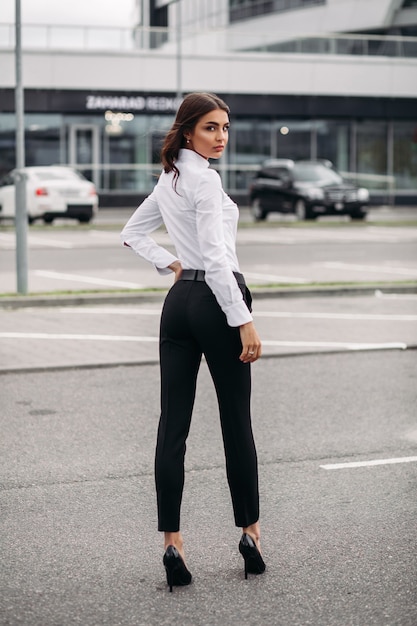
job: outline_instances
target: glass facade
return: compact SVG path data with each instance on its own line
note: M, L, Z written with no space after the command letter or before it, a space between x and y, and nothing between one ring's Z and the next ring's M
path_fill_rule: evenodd
M114 114L114 119L107 115L25 114L25 160L27 166L61 164L69 164L77 167L103 191L135 191L146 192L152 188L154 172L159 170L159 153L161 141L171 122L171 117L160 115L151 116L147 115ZM15 167L15 115L11 113L0 114L0 178Z
M267 158L309 159L314 158L330 159L340 171L348 173L374 192L394 192L399 195L417 196L417 121L350 119L294 119L266 116L257 118L241 116L232 117L228 151L220 164L212 164L221 170L228 193L241 193L246 190L255 168ZM100 192L109 194L148 193L152 188L159 169L159 153L162 140L173 119L172 114L115 114L107 112L94 114L29 114L25 115L26 135L26 165L70 164L77 167L89 178L95 182ZM0 177L13 169L15 162L15 117L13 113L2 113L0 117Z
M229 0L229 19L231 23L252 18L258 16L304 8L311 6L325 4L327 0Z
M417 189L417 123L403 122L394 122L392 130L392 173L395 178L397 189Z

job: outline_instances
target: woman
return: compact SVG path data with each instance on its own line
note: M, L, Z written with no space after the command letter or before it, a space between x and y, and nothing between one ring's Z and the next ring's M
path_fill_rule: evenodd
M206 93L192 93L185 97L162 147L161 155L163 171L154 190L138 208L127 223L121 234L123 243L152 264L160 274L174 273L175 281L165 300L160 325L161 411L156 448L155 468L158 514L158 530L164 532L165 553L163 559L170 591L173 585L188 585L193 577L185 565L183 540L180 530L180 511L184 481L184 457L195 395L197 376L201 359L204 353L216 390L219 407L228 478L236 525L242 527L243 533L239 546L245 565L245 579L249 573L260 574L266 569L260 551L259 505L257 459L251 424L250 407L251 380L250 365L261 356L261 344L250 313L251 297L239 268L235 248L238 208L224 192L217 172L209 168L209 158L220 159L228 141L229 108L219 97ZM176 249L176 256L158 245L148 234L164 224Z

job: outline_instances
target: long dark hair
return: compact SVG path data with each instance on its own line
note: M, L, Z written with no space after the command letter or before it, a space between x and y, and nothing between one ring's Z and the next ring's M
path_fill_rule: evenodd
M179 171L175 164L179 154L179 150L186 145L185 133L192 131L200 118L215 109L221 109L229 114L230 110L227 104L215 94L203 92L189 93L182 102L177 112L175 120L171 128L166 135L161 152L161 160L165 173L174 172L174 188L176 184L179 175Z

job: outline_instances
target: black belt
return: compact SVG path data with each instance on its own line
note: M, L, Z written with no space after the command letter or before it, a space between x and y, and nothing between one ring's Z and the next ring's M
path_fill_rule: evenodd
M181 275L180 280L200 281L203 282L205 281L205 270L183 269ZM238 272L233 272L234 275L238 284L242 285L246 285L244 275Z

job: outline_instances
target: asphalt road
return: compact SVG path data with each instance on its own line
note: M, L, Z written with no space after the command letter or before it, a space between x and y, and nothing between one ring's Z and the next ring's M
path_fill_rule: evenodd
M214 392L204 362L201 369L194 417L188 445L186 483L182 521L189 566L195 576L192 586L168 592L162 565L162 539L157 532L153 479L153 454L158 412L158 369L156 365L9 374L2 376L1 447L1 510L0 621L1 625L50 626L80 624L84 626L164 625L201 626L415 626L417 613L416 524L417 433L416 412L417 374L414 351L381 351L303 356L260 360L254 367L253 417L259 457L264 558L268 564L265 575L244 580L243 563L237 549L239 530L233 527Z
M203 361L188 449L182 523L194 585L168 593L162 565L162 541L157 532L153 476L153 455L158 413L157 333L162 296L154 295L132 303L127 299L107 305L0 308L1 453L0 458L1 507L0 626L127 626L264 626L414 626L417 622L416 480L417 466L416 380L417 294L388 292L381 288L361 296L255 297L254 318L263 340L265 357L254 365L253 417L260 467L263 548L268 570L263 576L244 581L242 561L237 549L240 532L234 528L226 482L215 395ZM311 229L264 228L240 230L239 254L251 284L265 284L281 275L283 283L319 279L397 280L416 277L417 228L367 225L357 228L320 225ZM118 229L103 230L42 229L30 231L31 280L35 290L94 288L105 290L116 283L155 284L155 273L113 242ZM8 230L0 233L0 291L7 291L13 279L14 243Z
M376 218L364 224L325 220L311 226L292 227L288 219L273 221L265 225L241 228L238 233L238 251L241 267L251 285L290 284L302 286L313 282L384 281L417 280L417 226L403 225L390 225L391 211L383 225ZM115 289L166 288L171 284L171 276L160 277L150 265L121 246L119 235L122 224L128 215L125 211L120 214L110 213L90 228L64 227L30 228L28 238L28 283L30 292L50 292L72 290L104 290ZM16 289L15 236L13 230L0 230L0 293L13 293ZM154 236L159 242L169 247L169 239L162 230ZM409 210L402 218L409 218L415 214Z

